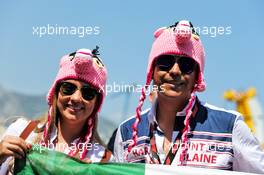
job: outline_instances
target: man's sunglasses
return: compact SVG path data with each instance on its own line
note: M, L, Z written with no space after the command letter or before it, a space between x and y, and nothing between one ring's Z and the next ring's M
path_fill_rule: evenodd
M168 71L173 67L175 63L177 63L181 72L184 74L191 74L194 70L196 65L196 61L194 59L187 57L183 56L171 55L162 55L158 57L156 61L156 64L161 71Z
M61 82L60 87L60 93L64 96L68 96L74 94L78 88L75 84L68 82ZM84 85L80 90L82 95L82 98L85 100L89 101L95 98L98 94L97 90L93 88L88 85Z

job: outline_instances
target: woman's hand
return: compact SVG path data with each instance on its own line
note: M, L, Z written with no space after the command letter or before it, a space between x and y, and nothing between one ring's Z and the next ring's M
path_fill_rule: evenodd
M82 160L83 162L88 163L92 163L92 160L88 158L86 158Z
M3 138L3 139L0 143L0 164L2 164L9 156L13 156L20 159L24 157L29 149L31 149L32 145L31 144L27 144L24 140L16 136L12 136L8 135Z

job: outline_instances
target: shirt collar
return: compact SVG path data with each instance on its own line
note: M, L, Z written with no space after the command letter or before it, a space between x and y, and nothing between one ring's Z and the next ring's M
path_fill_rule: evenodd
M155 124L153 123L157 124L158 127L158 123L156 117L157 100L157 99L156 97L155 100L153 102L152 107L151 105L150 111L148 115L148 118L150 122L150 124ZM186 116L186 111L188 104L187 104L183 110L179 112L177 112L176 116ZM196 102L196 98L195 98L194 103L193 103L191 108L193 108L193 106L194 106ZM196 97L196 95L194 96Z

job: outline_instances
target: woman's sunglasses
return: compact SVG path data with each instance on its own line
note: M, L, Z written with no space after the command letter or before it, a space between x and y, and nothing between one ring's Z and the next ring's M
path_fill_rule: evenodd
M61 82L60 87L60 93L64 96L68 96L74 94L78 88L75 84L68 82ZM98 94L97 90L93 88L88 85L84 85L80 90L82 95L82 98L85 100L89 101L95 98Z
M194 71L196 64L197 64L195 60L191 58L183 56L169 55L162 55L157 58L156 64L161 71L168 71L173 67L175 63L177 63L181 72L184 74L190 74Z

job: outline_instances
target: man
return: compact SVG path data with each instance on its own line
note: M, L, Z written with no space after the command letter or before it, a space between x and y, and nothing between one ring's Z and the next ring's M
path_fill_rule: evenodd
M135 162L165 164L210 168L239 171L260 173L264 173L264 154L261 150L257 141L244 122L241 115L234 111L228 111L199 101L195 93L204 91L206 87L203 74L204 70L205 55L203 46L198 35L189 21L181 21L172 26L158 29L154 34L155 38L150 55L148 64L146 85L143 89L135 116L125 121L119 126L114 140L114 155L119 162ZM154 84L159 87L151 108L141 113L141 108L146 97L146 91L152 80Z

